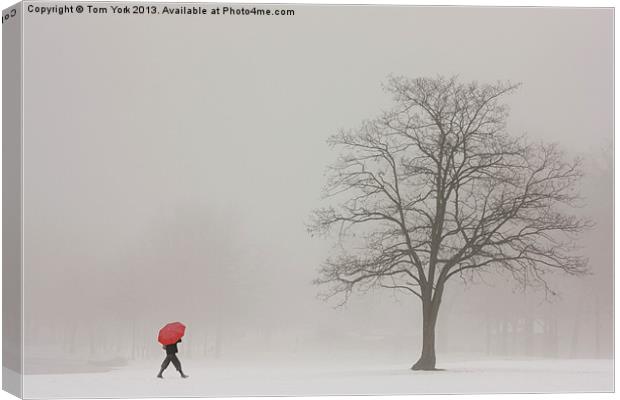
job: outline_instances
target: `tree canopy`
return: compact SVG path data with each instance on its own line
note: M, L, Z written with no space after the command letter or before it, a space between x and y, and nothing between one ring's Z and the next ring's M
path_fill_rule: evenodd
M313 211L309 232L319 235L338 232L341 249L322 265L315 283L327 286L326 297L343 294L343 303L354 288L364 289L382 287L402 290L418 297L436 312L445 283L454 276L469 280L477 273L502 269L509 272L521 284L543 287L548 293L554 293L544 276L548 271L556 270L575 275L587 273L587 259L575 254L575 235L588 226L588 221L571 213L571 209L580 204L575 184L582 175L580 159L567 157L558 145L529 141L525 135L513 136L507 132L508 107L504 102L505 96L517 90L519 85L503 82L488 84L475 82L461 83L456 77L419 78L391 77L386 86L394 101L394 107L376 118L365 121L356 129L340 131L329 138L329 144L340 152L337 160L328 167L324 196L331 204Z

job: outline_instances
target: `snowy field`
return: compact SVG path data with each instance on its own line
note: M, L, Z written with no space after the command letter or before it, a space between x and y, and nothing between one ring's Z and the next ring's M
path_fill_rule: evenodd
M184 396L205 397L283 395L350 395L361 394L382 395L391 394L545 392L613 392L613 360L602 359L538 360L524 360L446 361L438 364L444 371L411 371L403 364L362 365L358 364L325 366L315 363L302 366L279 365L272 363L266 366L254 363L243 366L221 363L217 364L196 360L182 360L183 368L190 378L182 380L171 365L164 374L165 380L155 378L160 361L138 362L106 372L45 375L24 375L24 398L121 397L173 397Z

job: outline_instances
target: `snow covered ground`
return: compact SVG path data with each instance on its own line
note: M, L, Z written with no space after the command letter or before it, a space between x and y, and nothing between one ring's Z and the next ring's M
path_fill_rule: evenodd
M535 392L608 392L613 390L613 360L525 360L488 360L470 361L460 360L439 363L445 371L410 371L404 364L332 365L309 364L302 366L279 365L271 363L263 367L259 364L241 366L237 364L209 363L198 360L182 360L185 372L191 377L182 380L172 366L164 373L165 380L156 379L159 361L137 362L106 372L45 375L24 375L24 398L121 397L163 397L194 396L199 397L226 396L375 394L468 393Z

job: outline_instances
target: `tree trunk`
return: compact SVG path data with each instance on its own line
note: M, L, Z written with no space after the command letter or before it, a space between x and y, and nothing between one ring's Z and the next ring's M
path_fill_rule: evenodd
M597 358L601 357L600 347L600 310L599 299L598 295L596 296L595 297L595 323L594 321L595 327L594 333L595 335L595 357Z
M532 356L534 353L533 349L534 343L534 321L531 314L526 317L525 326L525 352L526 356Z
M499 329L500 327L500 345L501 343L500 351L502 356L506 356L507 352L507 323L504 318L506 318L502 316L500 322Z
M572 336L570 351L569 358L577 358L578 353L579 341L579 334L581 322L581 305L578 305L575 315Z
M511 335L510 354L513 355L517 353L517 349L518 327L518 319L513 318L511 321Z
M491 339L491 328L488 314L486 314L485 323L485 352L488 357L491 353L491 345L490 347Z
M438 305L435 308L430 301L428 305L424 304L423 307L423 339L421 355L417 362L410 368L413 370L436 370L435 366L436 364L435 341L435 329L437 317Z

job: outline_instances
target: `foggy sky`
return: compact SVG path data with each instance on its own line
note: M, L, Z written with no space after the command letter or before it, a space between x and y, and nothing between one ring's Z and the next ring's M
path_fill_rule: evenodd
M583 238L584 254L591 256L595 276L583 280L557 279L558 287L567 289L555 312L563 326L573 327L576 307L593 292L601 298L602 355L611 355L612 288L611 239L611 152L613 93L612 10L598 9L369 7L365 6L294 6L295 17L106 16L66 15L59 17L27 16L24 43L24 257L26 321L44 331L56 321L81 321L77 340L86 343L89 331L105 325L129 329L134 322L153 344L157 329L167 321L186 321L190 341L220 326L239 332L265 329L334 335L351 332L367 335L398 332L419 336L419 304L415 299L385 291L353 298L347 309L337 310L315 298L320 289L310 284L320 263L330 253L330 240L312 239L304 228L311 210L319 205L325 167L336 157L324 141L339 128L350 128L390 107L391 101L381 86L390 74L413 77L459 74L460 80L523 82L523 87L507 99L511 108L508 129L515 134L527 132L532 140L559 141L567 151L587 157L586 205L580 212L592 216L599 224ZM507 309L521 305L524 296L479 285L462 289L455 280L440 312L440 324L476 325L490 309L481 305L501 301ZM438 355L465 338L439 332ZM594 355L591 327L583 326L583 354ZM414 361L420 344L413 339L404 350ZM41 344L40 339L26 340L26 352Z

